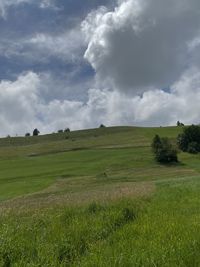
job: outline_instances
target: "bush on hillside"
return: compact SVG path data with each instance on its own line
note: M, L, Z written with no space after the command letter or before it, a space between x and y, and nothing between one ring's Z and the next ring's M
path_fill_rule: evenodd
M98 127L100 128L104 128L107 127L103 124L102 124Z
M200 152L200 126L194 125L192 125L188 127L183 129L183 133L178 135L177 140L178 145L181 150L185 152L193 153L197 153Z
M184 126L184 124L182 122L178 121L177 122L177 126Z
M37 128L33 130L33 136L38 136L40 132L39 131Z
M157 162L162 163L169 163L178 162L177 151L173 146L168 138L160 138L159 135L156 135L153 140L152 145L152 149L155 155L155 158Z

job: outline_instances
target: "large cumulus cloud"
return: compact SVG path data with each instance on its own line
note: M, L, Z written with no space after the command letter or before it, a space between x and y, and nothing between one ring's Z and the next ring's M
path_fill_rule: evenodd
M52 35L48 33L32 33L20 42L12 42L6 45L0 44L0 53L11 59L16 58L31 61L38 60L51 62L52 58L66 64L70 62L80 66L79 62L83 62L82 55L86 46L85 58L95 70L95 78L91 77L83 83L81 76L87 75L87 67L82 74L75 69L62 80L62 75L56 78L56 74L52 75L53 71L50 65L50 71L29 70L0 82L0 135L14 134L22 134L36 127L43 133L53 132L68 127L75 129L97 127L102 123L109 125L138 125L147 126L174 125L178 119L187 124L192 123L199 123L200 113L200 32L200 2L196 0L118 0L116 9L109 11L105 6L91 12L81 24L83 35L77 25L74 30ZM55 1L38 1L36 3L44 3L43 9ZM15 3L23 3L30 0L20 0ZM0 0L4 5L7 1ZM15 1L11 0L6 3L13 3ZM85 40L81 39L84 34Z
M45 101L41 96L42 91L44 90L46 81L43 76L30 72L20 75L16 81L2 81L0 84L0 134L5 135L9 134L13 135L18 134L23 134L28 131L32 131L33 128L38 127L42 133L47 133L68 127L75 129L97 127L102 123L109 125L138 125L147 126L174 125L178 119L186 123L195 123L199 121L200 107L200 74L195 67L184 73L177 82L172 85L170 93L159 90L150 90L144 93L142 97L138 96L129 96L119 91L92 89L88 90L88 96L87 101L69 100L62 100L56 99ZM50 85L46 82L46 86Z
M124 91L135 92L133 93L143 92L152 88L164 88L173 84L189 66L200 63L196 59L197 49L199 53L200 15L200 2L197 0L142 0L126 0L122 1L118 1L118 4L114 11L109 11L103 7L90 13L82 24L83 30L88 41L88 47L85 53L85 57L91 64L95 70L100 81L105 81L110 87Z

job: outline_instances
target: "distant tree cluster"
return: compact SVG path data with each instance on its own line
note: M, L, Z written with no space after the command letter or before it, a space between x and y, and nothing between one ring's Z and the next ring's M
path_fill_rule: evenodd
M36 127L33 131L33 136L37 136L41 133L40 132ZM60 129L59 131L58 129L58 133L70 132L70 128L65 128L64 130ZM30 137L31 135L28 131L25 135L25 137Z
M98 127L100 128L104 128L107 127L103 124L102 124Z
M184 124L182 122L178 121L177 122L177 126L180 126L178 127L182 126L181 127L184 126Z
M160 136L159 135L155 135L154 139L153 137L152 148L153 152L155 156L156 161L160 163L167 163L178 162L177 151L172 144L168 138L160 138Z
M70 132L70 128L67 128L63 131L66 132Z
M38 136L40 132L39 131L37 128L33 130L33 136Z
M194 125L192 125L183 129L183 133L178 135L177 142L180 149L185 152L194 153L199 153L200 151L200 126Z
M70 128L66 128L66 129L63 130L63 129L58 130L58 133L70 132Z

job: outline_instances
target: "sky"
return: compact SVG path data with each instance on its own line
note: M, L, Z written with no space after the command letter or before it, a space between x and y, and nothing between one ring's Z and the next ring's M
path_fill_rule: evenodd
M107 126L120 125L159 126L175 125L178 120L186 124L200 123L200 0L67 0L0 0L0 136L14 135L23 135L37 127L44 134L67 128L72 130L98 127L101 123Z

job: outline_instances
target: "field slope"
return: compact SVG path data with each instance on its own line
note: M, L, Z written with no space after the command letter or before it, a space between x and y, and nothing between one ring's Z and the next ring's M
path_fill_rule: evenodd
M199 223L200 215L200 172L199 155L179 154L180 163L173 165L160 165L155 162L151 150L150 145L154 135L167 136L175 142L176 136L182 131L182 127L141 128L137 127L113 127L31 137L0 138L0 266L173 266L200 266L200 227Z

